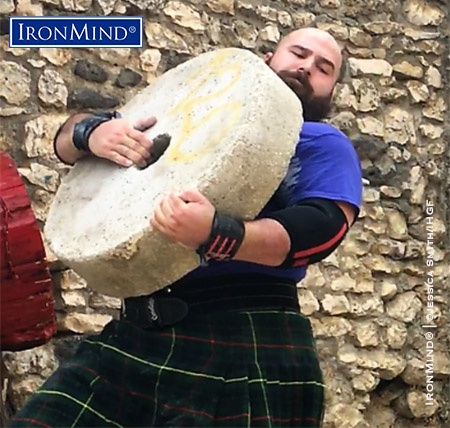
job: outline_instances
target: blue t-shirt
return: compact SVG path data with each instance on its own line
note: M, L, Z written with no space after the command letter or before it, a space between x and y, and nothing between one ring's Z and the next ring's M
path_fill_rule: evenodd
M285 177L277 190L258 216L263 218L266 213L286 208L308 198L323 198L350 203L358 214L362 199L362 177L359 159L353 146L349 139L340 131L328 124L313 122L305 122L301 131L299 141ZM186 275L183 279L193 279L216 275L243 273L265 274L283 278L295 279L297 282L304 278L306 271L306 266L302 266L284 269L254 263L235 260L222 262L218 261L210 261L207 266L201 266Z

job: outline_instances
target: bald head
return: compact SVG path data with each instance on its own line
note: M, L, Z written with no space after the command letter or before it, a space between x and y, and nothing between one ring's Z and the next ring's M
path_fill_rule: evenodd
M329 59L333 61L338 74L342 64L342 57L341 48L335 38L327 31L312 27L307 27L293 31L283 38L280 42L278 47L284 44L290 44L305 43L305 42L316 45L322 45L320 51L325 54L326 53Z
M335 38L329 33L320 29L309 27L296 30L290 33L283 38L278 45L276 51L272 54L267 54L266 58L275 72L283 71L303 71L307 76L315 94L321 96L327 96L331 95L335 84L340 74L340 69L342 65L342 58L341 49Z

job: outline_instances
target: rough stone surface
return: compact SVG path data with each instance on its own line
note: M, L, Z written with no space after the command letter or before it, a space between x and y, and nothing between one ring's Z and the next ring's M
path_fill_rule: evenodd
M21 65L10 61L0 61L0 97L4 98L9 104L19 105L26 101L30 96L31 73Z
M106 82L108 78L108 74L103 68L96 64L85 60L78 60L74 68L74 74L84 79L85 80L100 83Z
M67 105L68 90L63 79L59 73L53 70L44 70L38 81L38 94L39 98L43 103L48 105L52 105L56 107L62 107Z
M32 199L32 206L41 224L45 224L57 185L70 169L58 162L52 153L53 134L68 115L89 107L91 97L98 109L106 109L103 97L115 97L113 108L119 108L165 72L203 52L222 47L243 47L261 53L274 48L276 40L292 29L313 24L332 33L343 47L345 66L335 92L335 106L328 120L352 138L361 160L365 188L360 216L338 250L322 262L311 266L298 291L303 313L311 320L325 377L327 400L324 428L368 427L373 428L450 427L448 383L450 379L448 312L449 276L449 133L448 6L444 0L286 0L282 2L247 0L170 1L166 0L1 0L0 5L0 149L11 153L18 163ZM55 288L60 333L50 344L23 353L11 353L6 359L12 375L12 400L18 408L62 360L72 354L84 334L70 331L100 330L102 324L118 316L120 300L93 291L89 284L66 265L45 245ZM8 48L8 15L63 15L143 15L146 33L142 49ZM39 77L55 71L63 79L70 95L87 88L78 104L45 103L40 100ZM131 69L143 77L135 87L113 85L124 69ZM424 324L435 322L432 357L427 353ZM426 403L427 375L432 360L433 401ZM429 308L426 280L433 273L434 304ZM426 216L428 203L433 203L432 221ZM433 266L426 266L427 255L433 258Z
M87 88L79 88L81 89L76 89L72 92L69 95L67 103L70 108L87 109L95 109L104 110L111 109L115 107L119 104L119 99L114 95L104 95L94 90Z
M139 84L142 79L142 75L135 71L127 68L121 71L116 80L115 85L121 88L129 87L133 87Z
M45 232L53 252L85 278L98 291L115 297L126 297L149 293L170 284L198 265L198 257L194 252L162 239L159 233L148 228L152 200L155 204L164 187L187 188L187 176L219 209L246 219L252 219L269 199L285 174L301 124L301 106L297 98L268 68L252 74L252 70L258 70L263 64L260 58L241 49L224 49L202 55L164 74L160 79L130 100L121 110L122 114L132 120L157 111L162 117L151 130L150 138L162 133L168 133L173 137L168 150L155 165L143 170L118 168L92 159L86 159L76 165L59 188L46 224ZM244 117L263 123L270 121L271 126L265 130L265 138L261 139L252 122L242 121ZM268 167L269 160L272 174L265 179L258 179L258 195L245 184L262 176ZM240 129L238 133L229 139L220 129L223 121L227 121L229 129ZM214 72L215 67L229 72L229 78L222 80ZM205 90L211 91L211 101L201 102L200 93ZM160 172L175 165L169 180ZM273 109L284 112L276 122L272 115ZM92 240L92 230L103 230L103 234ZM183 98L172 98L167 95L169 88ZM242 187L234 179L235 170L241 175ZM126 222L121 213L123 206L129 207ZM257 87L263 97L250 97ZM199 139L209 141L208 146L198 146ZM71 220L70 232L65 226L68 214ZM111 185L115 189L110 198L106 196ZM207 113L212 119L199 125ZM80 197L84 202L82 210L78 211ZM94 195L100 195L103 186L106 193L99 199ZM142 186L142 182L152 182L155 186ZM271 88L263 96L262 88ZM83 179L85 185L73 184ZM266 140L271 142L263 151ZM262 108L261 99L268 107ZM249 75L255 76L253 81L249 79ZM102 217L100 206L105 211ZM273 155L266 157L269 150ZM67 239L73 244L67 246Z

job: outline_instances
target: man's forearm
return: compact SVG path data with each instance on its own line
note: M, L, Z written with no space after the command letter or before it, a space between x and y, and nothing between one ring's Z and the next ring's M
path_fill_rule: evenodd
M262 264L269 266L278 266L283 263L289 252L290 248L290 239L288 233L280 223L271 219L259 219L261 220L250 221L245 223L245 238L234 259Z
M72 140L74 125L83 119L92 116L92 114L86 113L81 113L73 116L68 119L61 129L55 143L55 150L59 158L65 162L69 164L73 164L79 159L85 156L87 154L79 150L75 147Z

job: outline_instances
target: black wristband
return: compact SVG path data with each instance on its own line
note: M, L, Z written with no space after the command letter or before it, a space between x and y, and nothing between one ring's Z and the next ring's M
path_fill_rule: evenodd
M92 132L99 126L104 123L109 121L111 119L100 117L94 116L92 117L86 118L75 124L73 131L73 135L72 139L74 145L78 150L90 153L89 142L89 138Z
M244 239L245 233L245 227L243 222L231 216L220 214L216 211L214 217L211 232L208 240L197 249L197 253L199 256L202 264L205 264L208 259L219 260L228 260L234 257L239 249Z
M106 122L114 118L120 118L121 116L119 112L115 111L113 112L97 112L92 116L84 119L74 125L72 140L74 145L78 150L86 152L91 152L89 146L89 138L92 133L97 127Z

